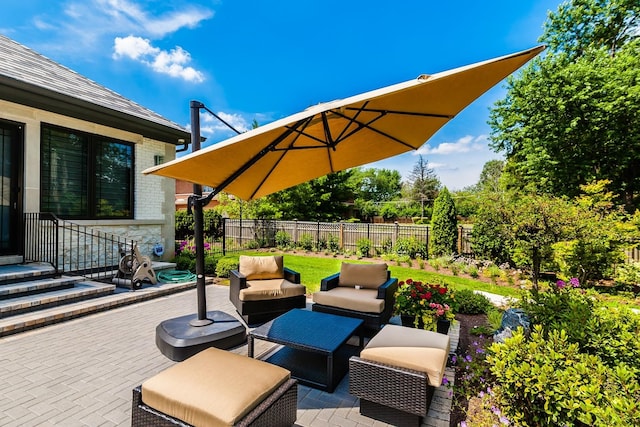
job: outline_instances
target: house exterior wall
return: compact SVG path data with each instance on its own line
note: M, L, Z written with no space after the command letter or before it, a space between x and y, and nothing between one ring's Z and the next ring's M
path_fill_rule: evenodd
M40 141L41 123L48 123L76 130L115 138L135 144L134 159L135 174L134 179L134 219L96 220L74 220L73 222L129 239L137 240L142 254L157 259L152 254L152 249L155 244L161 243L165 249L162 259L170 259L174 254L175 183L173 179L156 176L146 176L141 174L142 170L154 165L154 156L161 155L167 161L175 159L175 146L146 138L141 135L9 102L0 99L0 119L24 124L24 137L23 212L40 212Z

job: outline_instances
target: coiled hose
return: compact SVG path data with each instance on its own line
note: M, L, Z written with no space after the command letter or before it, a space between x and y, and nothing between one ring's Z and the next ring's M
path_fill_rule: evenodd
M164 283L182 283L191 282L196 280L196 274L193 273L187 270L162 270L157 273L157 281Z

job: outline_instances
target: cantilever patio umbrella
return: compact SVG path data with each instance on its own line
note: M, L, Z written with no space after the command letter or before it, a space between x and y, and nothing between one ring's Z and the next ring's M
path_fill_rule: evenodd
M415 79L344 99L316 105L303 111L252 130L167 163L145 170L145 174L155 174L210 186L217 191L223 190L245 200L255 199L330 173L373 162L419 148L438 130L473 101L542 51L544 47L540 46L525 51L431 75L423 75Z
M520 52L431 75L422 75L415 79L340 100L315 105L303 111L252 130L206 148L199 151L199 110L206 107L196 101L191 102L193 152L176 160L145 170L143 174L155 174L209 186L214 189L207 199L223 190L245 200L255 199L327 174L373 162L419 148L437 131L474 100L544 50L543 45ZM204 298L203 266L199 274L199 300ZM204 320L206 307L199 301L199 319ZM199 239L196 229L196 247ZM196 228L198 224L196 210Z

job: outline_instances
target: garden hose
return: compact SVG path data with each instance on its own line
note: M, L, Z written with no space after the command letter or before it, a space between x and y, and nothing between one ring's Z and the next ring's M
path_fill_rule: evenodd
M157 273L157 278L159 282L168 283L182 283L191 282L196 280L196 275L188 270L177 270L164 270Z

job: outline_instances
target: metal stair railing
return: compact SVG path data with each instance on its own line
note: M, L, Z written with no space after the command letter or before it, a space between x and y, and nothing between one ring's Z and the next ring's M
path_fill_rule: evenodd
M133 249L137 243L133 240L121 237L62 219L51 213L37 213L24 213L24 262L42 262L51 264L55 269L57 274L75 274L98 279L111 278L118 269L119 263L123 256L129 253L133 255Z

